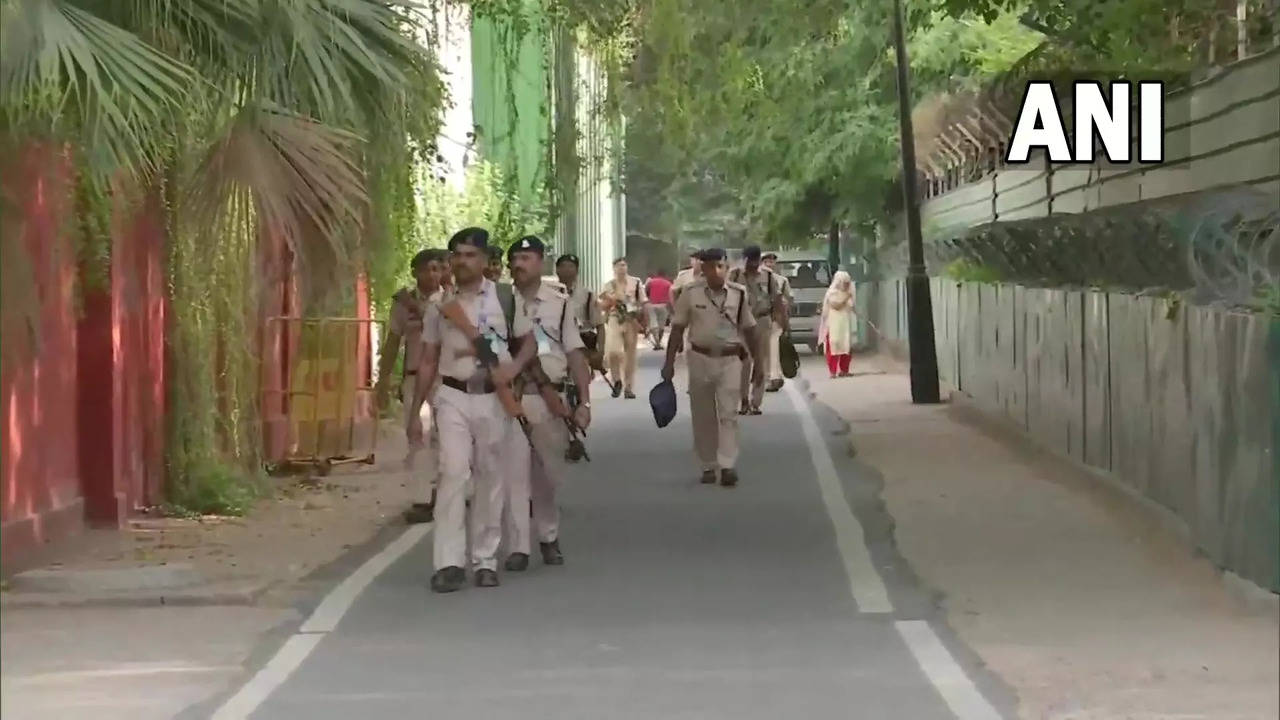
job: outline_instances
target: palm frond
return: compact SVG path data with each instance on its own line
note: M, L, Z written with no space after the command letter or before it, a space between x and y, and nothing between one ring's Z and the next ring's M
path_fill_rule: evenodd
M251 106L241 111L222 138L212 146L195 174L187 196L196 227L216 227L237 196L247 194L252 200L260 232L282 235L298 255L305 255L308 243L322 241L337 257L346 258L350 249L342 240L361 225L367 200L363 176L354 159L356 136L280 109Z
M181 107L194 75L190 67L152 48L134 34L70 2L62 0L12 0L0 6L0 113L7 128L38 127L66 129L74 133L92 165L137 171L152 169L156 145L169 135L164 130L175 109Z

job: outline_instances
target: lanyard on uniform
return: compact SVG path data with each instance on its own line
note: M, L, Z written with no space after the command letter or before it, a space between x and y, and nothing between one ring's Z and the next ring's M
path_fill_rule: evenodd
M731 316L726 311L729 295L728 287L724 289L725 295L723 303L717 303L711 293L711 289L708 285L704 290L708 300L724 319L728 320L736 328L737 324Z

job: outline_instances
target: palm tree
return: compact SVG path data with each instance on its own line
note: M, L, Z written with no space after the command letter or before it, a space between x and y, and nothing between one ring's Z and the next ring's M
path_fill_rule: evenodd
M0 162L15 148L54 147L75 167L80 194L118 208L121 197L163 197L168 204L170 289L176 306L170 346L183 354L172 362L171 402L183 405L170 415L170 475L217 476L228 464L247 466L255 463L257 401L253 272L260 262L257 246L284 240L296 258L321 265L353 255L366 256L387 242L397 204L405 204L413 155L431 151L445 98L432 55L414 39L421 20L410 2L379 0L0 0ZM5 282L4 314L27 311L35 300L8 292L23 285ZM13 236L2 232L6 277L19 273Z

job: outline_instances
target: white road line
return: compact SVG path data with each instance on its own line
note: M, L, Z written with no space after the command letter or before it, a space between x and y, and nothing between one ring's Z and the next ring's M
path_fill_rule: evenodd
M795 383L787 382L784 388L799 416L815 469L824 504L835 531L837 544L850 585L850 591L861 613L892 613L893 607L882 579L876 570L865 541L863 528L851 510L841 484L831 455L806 399L795 388Z
M958 720L1000 720L1001 716L982 695L942 643L927 621L919 620L908 620L895 622L896 628L926 676L935 687Z
M364 589L393 563L425 537L433 525L429 523L411 526L398 538L365 563L328 594L298 630L302 633L327 633L335 629L338 623Z
M410 526L394 541L363 564L327 595L299 629L258 672L213 714L212 720L246 720L300 666L328 632L332 631L364 590L384 571L425 537L434 525L428 523Z

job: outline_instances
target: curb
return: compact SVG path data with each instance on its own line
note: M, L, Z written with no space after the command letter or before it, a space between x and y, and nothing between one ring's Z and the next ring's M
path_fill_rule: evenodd
M275 583L271 581L258 582L223 583L184 588L102 593L98 594L14 592L0 593L0 607L7 609L98 607L219 606L253 606Z

